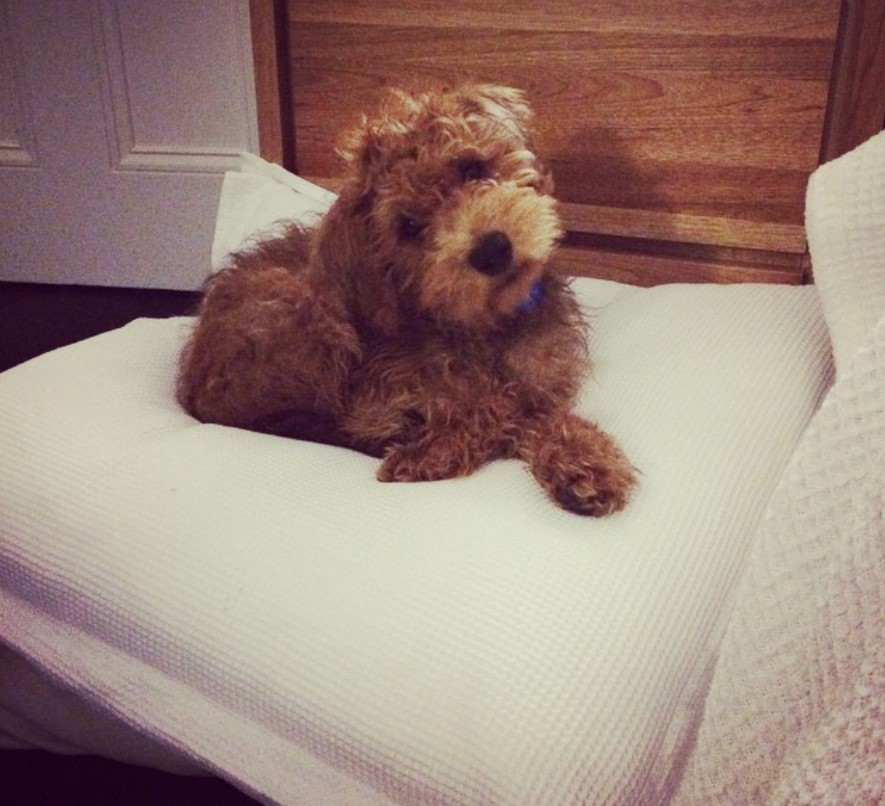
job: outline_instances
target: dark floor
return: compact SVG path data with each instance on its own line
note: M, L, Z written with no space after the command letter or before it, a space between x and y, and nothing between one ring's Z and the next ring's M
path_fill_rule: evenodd
M10 806L158 806L255 806L256 802L219 779L177 776L91 757L68 757L33 751L0 751L0 803ZM0 372L49 350L119 327L138 317L162 317L193 312L197 294L187 292L37 285L0 282Z
M213 778L178 776L118 763L95 757L63 756L28 750L12 751L0 751L0 801L11 806L256 806L256 802L224 782Z
M47 351L121 326L138 317L163 317L192 313L199 297L195 292L90 287L84 286L53 286L34 284L0 282L0 371Z

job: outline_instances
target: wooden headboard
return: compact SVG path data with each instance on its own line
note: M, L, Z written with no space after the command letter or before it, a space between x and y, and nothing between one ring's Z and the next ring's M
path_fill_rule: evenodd
M802 212L807 178L817 165L844 153L882 129L885 112L885 4L880 0L641 0L621 4L603 0L477 2L473 0L325 0L311 4L292 0L251 0L261 150L265 157L333 189L340 166L334 151L337 134L375 104L388 86L412 88L471 79L514 85L526 90L535 110L537 150L553 170L563 217L569 231L560 254L570 272L646 285L674 281L743 281L797 283L810 279Z

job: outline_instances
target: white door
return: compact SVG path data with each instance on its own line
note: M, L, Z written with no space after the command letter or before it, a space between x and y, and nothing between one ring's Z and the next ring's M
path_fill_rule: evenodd
M208 270L214 217L223 171L236 164L239 151L257 151L257 132L247 0L0 0L0 280L190 289L199 287Z

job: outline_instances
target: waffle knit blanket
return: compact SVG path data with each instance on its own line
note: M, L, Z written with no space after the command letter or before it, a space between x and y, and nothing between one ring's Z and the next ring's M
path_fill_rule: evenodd
M885 135L880 135L845 157L819 169L808 187L807 224L816 279L833 341L838 380L803 437L774 494L753 545L706 704L705 715L676 802L682 804L878 804L885 801L885 515L885 238Z

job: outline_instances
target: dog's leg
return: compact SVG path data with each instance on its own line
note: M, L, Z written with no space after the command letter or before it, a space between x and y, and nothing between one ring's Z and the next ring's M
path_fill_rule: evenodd
M378 480L391 482L432 481L469 475L481 465L493 458L492 453L482 440L473 437L465 431L454 430L448 433L426 434L421 438L399 444L393 444L386 451L377 475Z
M485 426L454 416L448 407L427 406L427 400L408 397L399 401L400 407L390 401L378 401L379 405L364 405L345 420L346 431L360 435L353 439L353 445L369 454L383 459L376 475L380 481L393 482L431 481L469 475L481 465L501 454L495 437L496 431L491 424ZM409 399L415 406L406 405Z
M322 441L322 422L333 422L340 413L342 390L349 368L359 350L358 338L342 312L326 296L314 289L306 274L276 267L231 270L218 275L211 284L193 332L183 354L178 383L178 399L189 412L202 421L298 436L298 422L309 425L304 437Z
M411 388L412 375L408 383L397 389L379 389L374 384L362 390L349 401L352 407L343 421L344 431L351 436L353 445L366 453L383 459L376 476L380 481L390 482L431 481L469 475L484 463L505 454L501 439L500 420L486 407L473 407L458 397L451 397L438 387L429 393L427 383Z
M618 511L624 507L636 482L636 472L614 440L596 425L573 414L568 414L528 433L521 452L535 477L551 498L563 508L579 514L602 516Z

